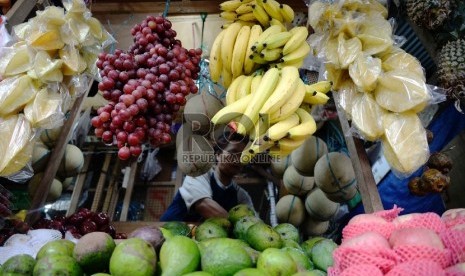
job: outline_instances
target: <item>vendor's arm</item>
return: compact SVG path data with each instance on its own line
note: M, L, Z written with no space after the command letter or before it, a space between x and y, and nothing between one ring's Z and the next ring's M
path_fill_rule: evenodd
M207 219L211 217L222 217L227 218L228 216L228 212L220 205L217 202L210 198L204 198L199 200L192 206L194 207L196 212L202 216L203 218Z

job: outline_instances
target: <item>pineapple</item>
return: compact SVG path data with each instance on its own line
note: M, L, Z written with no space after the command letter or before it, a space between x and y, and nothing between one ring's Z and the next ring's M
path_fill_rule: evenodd
M445 46L443 46L439 53L438 60L438 79L442 87L447 88L450 92L450 96L453 98L459 99L463 102L465 98L465 39L457 39L447 43Z
M436 29L441 26L446 20L451 12L453 4L450 0L406 0L406 5L408 17L417 25L420 27L432 30Z

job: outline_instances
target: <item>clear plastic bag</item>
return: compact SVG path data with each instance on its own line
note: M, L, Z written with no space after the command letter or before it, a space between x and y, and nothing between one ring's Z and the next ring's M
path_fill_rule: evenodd
M350 64L352 64L357 57L362 54L362 43L360 39L356 37L350 38L350 39L345 36L344 33L340 33L338 37L338 44L337 51L338 55L339 67L344 69L348 68Z
M407 71L416 75L424 81L426 81L424 69L419 61L415 57L398 47L392 47L377 56L382 59L382 67L384 71L402 70Z
M74 128L70 139L70 143L79 147L79 148L83 145L84 145L87 135L91 126L90 119L91 121L91 109L89 106L82 114L77 121L77 122Z
M381 65L382 63L380 59L367 55L360 54L349 67L349 74L353 81L362 91L366 92L370 92L376 88L378 78L382 71Z
M381 137L384 133L383 122L383 118L386 111L380 106L376 102L371 94L367 93L357 93L353 99L352 104L352 110L351 114L352 122L353 126L356 128L358 133L366 140L371 141L375 141Z
M371 12L367 14L366 20L362 23L360 28L360 32L357 37L360 39L363 45L363 50L365 54L374 55L381 52L386 50L393 45L394 42L392 36L392 28L390 24L381 14L375 12Z
M0 16L0 48L3 47L7 46L11 39L11 37L7 30L5 26L7 24L5 24L7 20L5 16Z
M20 110L31 100L32 100L38 91L34 84L32 79L27 75L19 75L14 77L8 78L0 82L0 116L4 116L15 113Z
M58 90L58 86L53 86L51 87L44 87L36 94L34 99L27 104L24 109L24 114L34 128L52 129L59 126L63 124L64 114L62 110L63 100L63 95Z
M157 174L161 172L162 169L160 164L156 156L159 152L159 148L149 148L147 151L147 155L145 160L140 171L139 178L143 181L151 181Z
M64 62L60 59L54 59L45 51L39 51L36 55L34 60L33 71L33 76L37 79L44 83L51 82L63 82L63 74L61 69Z
M7 77L19 74L24 73L31 69L33 65L34 56L34 52L29 49L26 44L22 43L16 43L9 47L5 47L0 49L0 76Z
M348 120L352 119L352 111L355 98L362 93L358 91L357 87L353 82L352 80L348 79L347 79L341 83L337 92L333 93L333 97L337 98L337 102L342 109L344 110Z

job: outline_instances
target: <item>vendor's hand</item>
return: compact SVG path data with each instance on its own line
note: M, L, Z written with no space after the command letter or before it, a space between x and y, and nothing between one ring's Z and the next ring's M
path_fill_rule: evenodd
M220 205L217 202L210 198L203 198L195 203L194 207L196 212L201 215L204 219L207 219L213 217L222 217L227 218L228 216L228 212Z

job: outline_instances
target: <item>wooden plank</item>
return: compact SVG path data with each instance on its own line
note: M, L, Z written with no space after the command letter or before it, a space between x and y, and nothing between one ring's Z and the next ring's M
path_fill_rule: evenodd
M335 98L338 115L343 132L356 177L357 183L362 199L363 206L366 213L372 213L378 211L384 210L375 180L374 179L368 157L365 149L362 140L354 137L350 134L350 126L345 114L344 110L342 110L336 98Z
M85 174L79 174L77 177L71 197L70 205L66 213L66 216L69 216L75 213L78 207L79 203L85 183L86 177L87 179L87 174L83 173ZM83 169L84 172L88 171L92 158L92 154L90 154L86 156L86 157Z
M118 160L120 159L117 159L110 176L110 179L108 187L103 204L102 209L101 207L102 212L107 212L109 215L110 204L113 193L114 188L115 190L116 180L116 175L119 175L119 167L120 163ZM113 215L110 216L113 217Z
M89 91L94 80L90 80L86 90L83 94L76 99L67 119L64 124L55 146L52 150L47 168L45 170L44 175L39 184L36 192L32 200L30 209L35 211L28 213L27 221L31 226L40 217L40 213L50 189L50 187L60 164L60 160L63 158L66 146L69 140L73 126L80 113L83 101L89 92Z
M11 8L7 13L6 16L8 21L7 27L9 31L11 31L12 27L24 22L26 20L38 3L40 1L34 0L17 0Z
M105 156L104 164L102 166L102 170L101 168L99 179L96 188L93 201L91 208L91 211L99 211L97 210L100 204L101 199L108 173L110 162L112 158L112 154L108 153Z
M128 212L134 186L134 180L136 176L137 170L137 161L132 161L130 167L126 167L126 170L129 170L129 172L125 171L125 175L129 175L128 179L125 184L123 181L123 189L125 186L126 190L121 211L120 221L126 221L127 219Z

